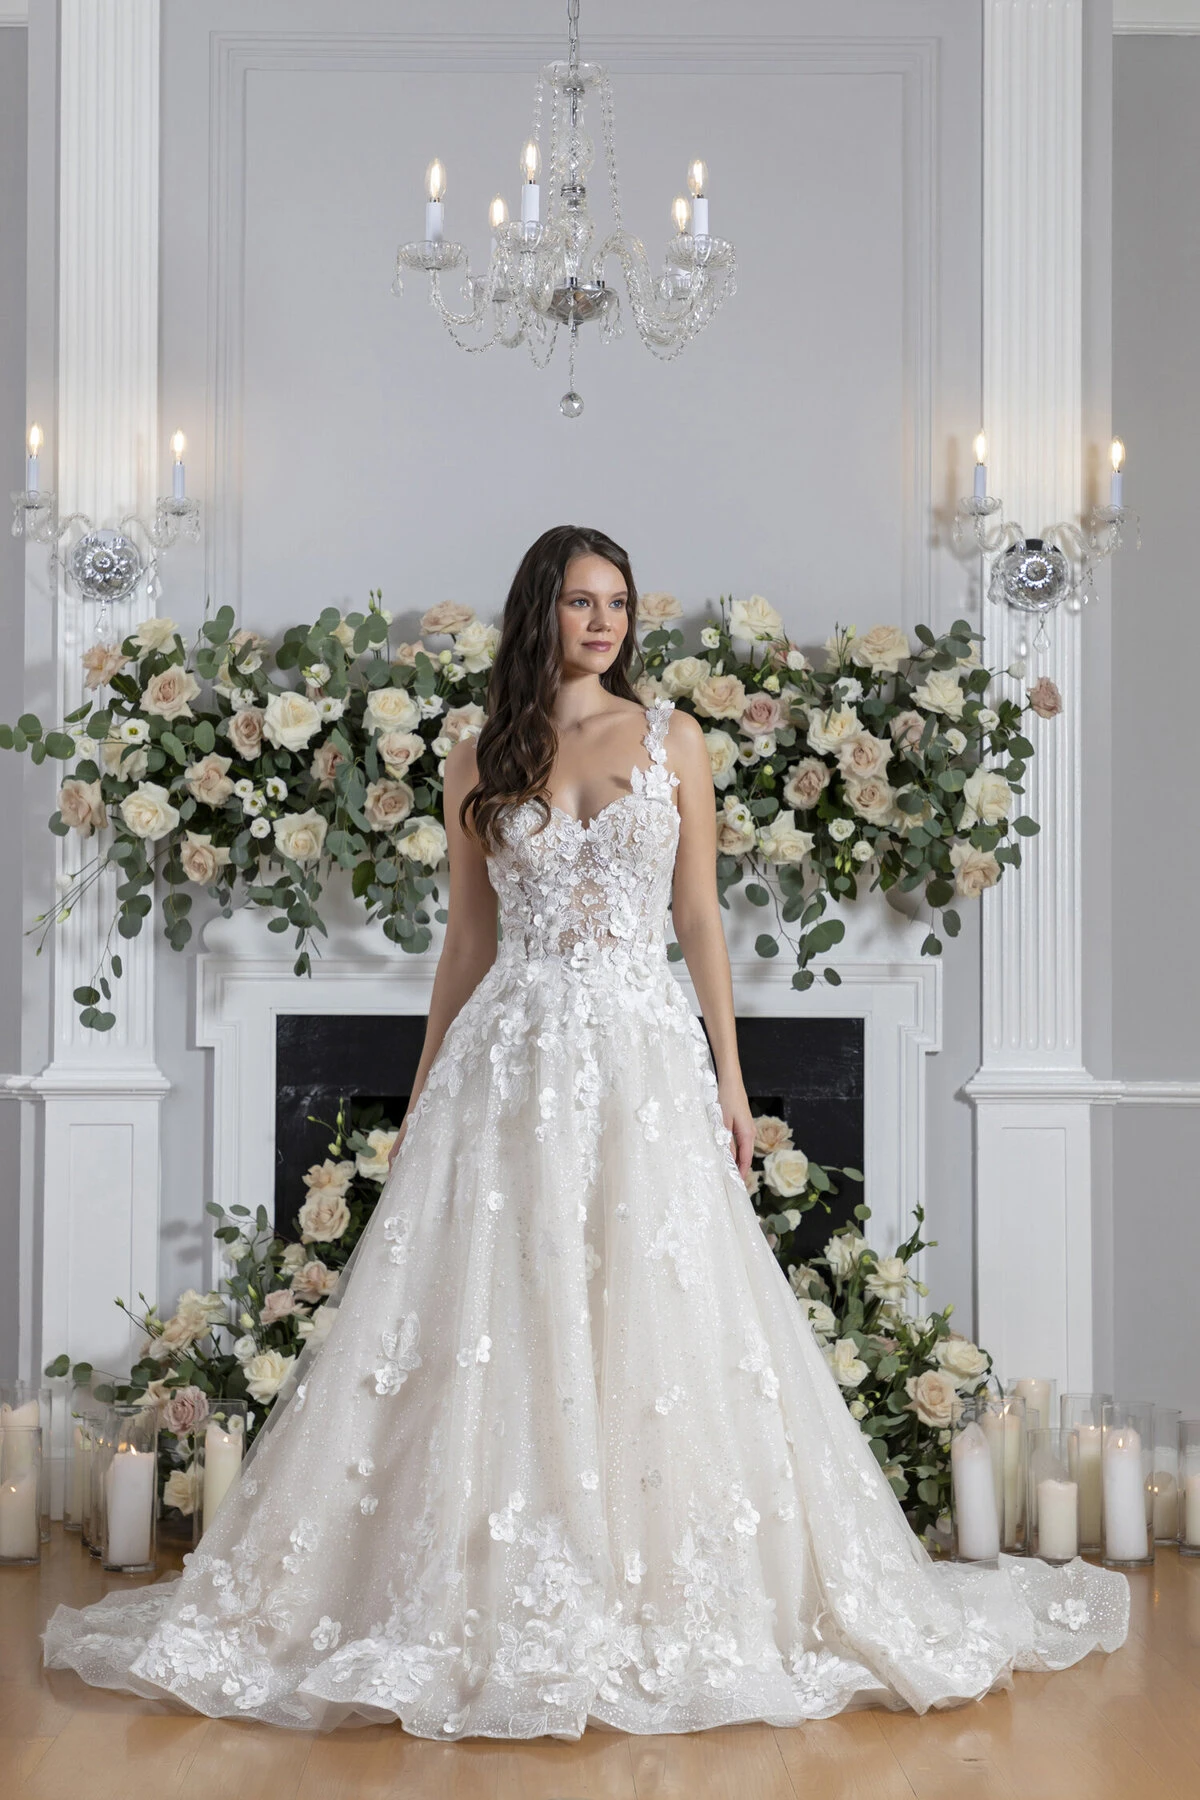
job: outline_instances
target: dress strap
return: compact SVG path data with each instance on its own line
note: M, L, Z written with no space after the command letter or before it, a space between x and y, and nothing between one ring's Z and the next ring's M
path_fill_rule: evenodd
M675 705L674 700L666 696L658 696L645 707L649 728L643 739L653 763L659 765L666 764L665 739L670 717Z

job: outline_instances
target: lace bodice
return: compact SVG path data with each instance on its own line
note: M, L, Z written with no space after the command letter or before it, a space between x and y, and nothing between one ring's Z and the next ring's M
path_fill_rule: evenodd
M631 789L584 823L556 806L540 831L541 811L532 800L521 803L505 821L503 847L488 859L489 878L498 895L503 938L498 961L560 959L575 968L635 959L666 963L665 922L678 839L679 814L671 793L679 778L666 767L665 739L674 702L662 696L645 708L648 726L642 741L649 751L650 767L634 766L630 773Z

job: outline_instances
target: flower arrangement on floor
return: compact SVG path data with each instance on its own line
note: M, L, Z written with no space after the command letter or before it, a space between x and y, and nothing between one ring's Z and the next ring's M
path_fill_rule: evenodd
M84 652L85 684L95 696L52 731L31 713L0 729L0 747L70 763L49 828L90 848L53 908L39 917L40 945L95 884L116 877L113 921L91 982L74 990L83 1025L102 1032L115 1024L110 977L122 975L119 940L137 937L151 911L158 877L164 937L178 951L189 942L194 892L204 890L228 917L236 900L266 909L272 932L294 932L295 973L306 974L322 934L321 893L334 864L349 873L353 892L389 938L411 953L427 949L447 843L441 812L445 757L458 738L478 732L499 632L465 606L444 601L421 616L421 631L451 644L389 643L390 616L373 590L366 613L323 612L314 624L290 627L275 650L224 607L204 624L191 650L170 618L150 618L120 644L97 643ZM1062 708L1056 687L1044 677L1023 695L1019 665L1000 676L979 664L977 636L963 620L941 637L918 625L916 649L896 626L838 630L828 642L825 668L817 672L763 597L720 602L720 623L702 627L698 655L685 654L679 600L654 592L639 599L641 667L634 685L644 703L663 692L703 723L717 793L719 894L741 882L752 905L775 908L776 929L757 935L758 954L777 956L782 937L795 953L794 986L811 986L815 961L844 937L844 923L827 909L871 887L920 890L948 936L961 929L953 900L976 897L1021 861L1016 837L1037 831L1034 820L1013 813L1033 744L1020 731L1026 710L1048 719ZM922 949L939 955L943 941L932 927ZM993 685L1008 679L1017 697L990 696Z
M285 1239L271 1228L265 1210L207 1204L229 1268L220 1291L185 1291L166 1320L152 1304L138 1313L116 1301L147 1334L127 1381L116 1384L112 1397L159 1407L159 1484L164 1508L190 1519L199 1501L200 1471L191 1456L192 1441L219 1400L248 1400L247 1442L256 1436L304 1343L323 1339L333 1319L325 1301L370 1218L387 1175L389 1153L398 1133L379 1105L363 1109L342 1102L325 1157L304 1175L306 1196L297 1218L299 1241ZM818 1206L828 1211L839 1189L834 1176L861 1183L860 1171L823 1168L804 1157L784 1120L759 1115L749 1188L763 1231L807 1314L852 1414L859 1421L916 1531L931 1529L949 1506L949 1428L961 1408L961 1395L986 1385L992 1364L986 1353L949 1331L951 1310L916 1318L905 1309L908 1295L927 1291L908 1274L908 1263L922 1249L920 1209L914 1234L890 1258L877 1255L852 1225L837 1231L810 1266L791 1262L792 1238L803 1214ZM46 1366L45 1374L87 1381L92 1368L60 1356ZM860 1201L854 1219L866 1221L870 1209Z

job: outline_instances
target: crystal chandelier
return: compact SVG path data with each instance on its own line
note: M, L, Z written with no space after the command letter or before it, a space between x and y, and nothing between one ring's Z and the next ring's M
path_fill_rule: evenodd
M691 197L678 196L671 207L676 235L668 242L661 274L653 272L641 241L624 229L615 160L612 90L604 67L579 60L579 0L568 0L568 57L543 67L537 79L532 136L521 153L521 217L510 221L504 200L497 195L490 207L491 257L485 274L473 277L465 249L444 237L445 169L436 158L428 167L424 239L399 246L393 292L401 294L403 269L429 273L431 301L456 344L468 351L527 345L536 367L548 366L562 325L568 332L569 383L559 407L565 417L578 417L585 404L575 388L575 361L579 326L595 321L602 344L622 334L619 294L605 282L605 265L614 256L623 273L629 308L642 343L662 359L673 359L736 290L736 260L732 244L709 233L707 171L702 161L691 163L688 181ZM585 104L593 91L598 97L613 229L598 241L585 183L594 161L594 147L583 126ZM540 181L542 116L547 89L550 95L548 196L543 207ZM463 266L461 312L446 303L440 277Z

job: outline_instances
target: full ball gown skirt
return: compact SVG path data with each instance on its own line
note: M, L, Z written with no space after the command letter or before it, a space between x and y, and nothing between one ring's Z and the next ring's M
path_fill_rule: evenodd
M926 1710L1010 1685L1013 1668L1058 1669L1126 1637L1130 1590L1120 1574L1004 1557L997 1571L934 1562L912 1532L765 1240L733 1157L706 1039L667 963L665 925L679 826L663 744L672 702L647 707L649 767L632 770L630 791L585 824L556 809L542 831L532 802L510 815L504 847L488 862L504 925L499 957L448 1029L379 1202L344 1274L330 1335L303 1353L234 1485L180 1574L51 1616L44 1659L93 1683L220 1714L311 1730L395 1720L424 1737L578 1738L589 1723L635 1733L678 1732L755 1719L784 1727L865 1704Z

